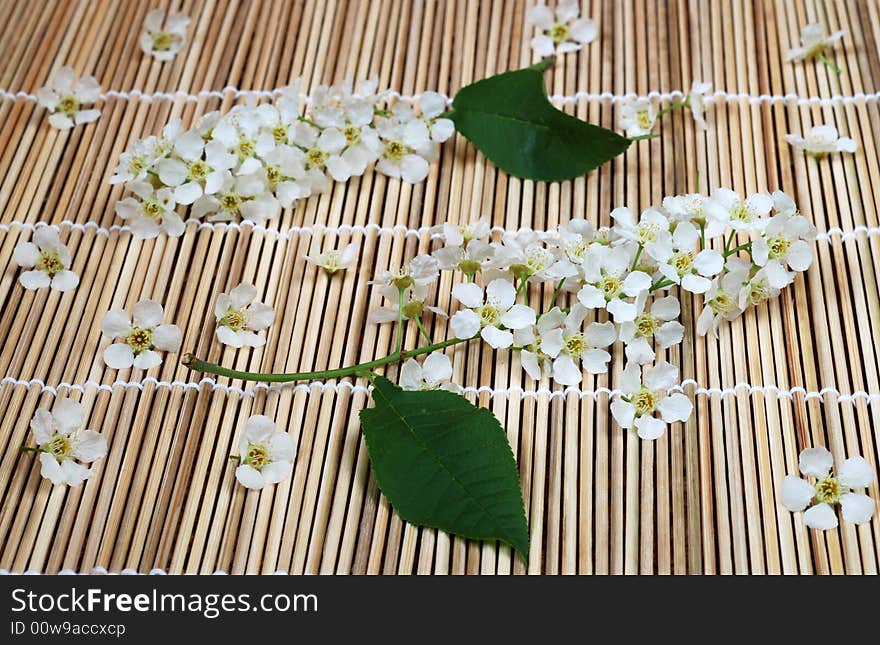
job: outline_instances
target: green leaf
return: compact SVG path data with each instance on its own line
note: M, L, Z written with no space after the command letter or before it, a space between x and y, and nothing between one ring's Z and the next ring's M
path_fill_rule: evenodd
M624 152L630 144L630 140L610 130L584 122L553 107L547 96L542 72L533 67L492 76L463 88L455 95L451 116L457 131L471 141L483 154L500 168L517 177L545 181L562 181L582 175Z
M400 516L408 522L440 529L468 538L480 540L502 540L518 551L527 563L529 538L517 466L505 433L497 419L489 410L476 407L463 397L446 391L404 391L383 377L377 376L374 381L373 399L375 407L362 410L360 416L374 475L380 488Z

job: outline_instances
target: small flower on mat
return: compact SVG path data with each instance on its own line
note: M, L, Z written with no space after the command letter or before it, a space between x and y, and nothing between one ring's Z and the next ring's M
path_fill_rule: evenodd
M846 137L839 137L836 127L829 125L813 126L806 137L794 134L786 134L785 139L794 147L804 151L809 155L817 159L821 159L830 153L841 152L854 153L858 146L853 139Z
M178 326L173 324L162 324L164 313L163 307L157 302L150 300L142 300L133 307L133 321L123 309L113 309L106 314L101 325L102 333L111 338L123 338L123 342L117 342L106 348L103 355L105 363L113 369L125 369L133 366L140 369L147 370L161 364L163 358L154 350L178 352L182 341L182 334Z
M107 452L106 438L91 429L81 429L85 421L85 414L81 404L71 399L59 399L51 413L46 410L38 410L29 424L35 435L41 466L41 475L56 485L64 484L76 487L92 476L92 471L76 461L90 463L105 456Z
M175 57L182 47L185 41L190 18L182 13L172 13L165 19L165 10L157 9L148 13L145 18L142 32L140 38L140 44L142 51L160 61L170 61Z
M598 32L595 24L592 20L585 18L579 18L579 3L575 0L561 0L557 6L555 13L544 4L535 6L530 12L527 19L528 24L537 27L542 33L531 40L531 47L539 55L543 57L577 51L584 45L594 41Z
M218 339L222 343L235 348L240 348L245 346L258 347L265 345L267 339L255 333L266 329L274 321L275 313L273 308L263 303L254 302L257 296L257 290L252 284L242 283L236 287L228 294L221 294L218 298L215 308L217 323L216 331Z
M513 334L509 331L531 326L536 323L536 314L530 307L520 304L515 304L516 290L511 282L501 279L497 279L488 284L485 291L475 283L457 283L452 290L452 295L468 308L458 312L452 317L451 324L453 331L458 338L471 338L479 334L493 348L498 349L510 347L513 343Z
M564 385L576 385L583 380L582 368L593 375L607 372L607 364L612 357L604 348L612 344L617 338L617 333L613 322L598 323L593 321L583 330L583 323L589 310L581 304L575 304L556 328L548 329L542 324L540 347L542 353L553 359L552 368L552 376L555 382Z
M610 407L613 417L625 430L635 426L640 439L657 439L665 432L667 423L687 420L692 413L693 404L689 398L681 393L668 394L669 389L677 384L678 368L665 361L660 361L655 366L647 368L643 380L641 366L635 363L628 363L624 370L621 385L621 393L612 403ZM655 413L659 414L660 418L654 417Z
M453 371L451 362L448 356L440 352L433 352L427 356L421 366L415 358L408 359L402 367L400 377L400 385L404 390L415 391L442 389L458 392L457 386L443 382L451 380Z
M825 50L834 46L843 36L845 32L840 30L826 37L824 29L820 23L812 23L803 27L801 33L801 47L796 47L789 50L786 55L786 62L802 60L817 57L833 71L838 74L842 71L826 57Z
M656 356L649 341L656 341L660 348L666 349L683 341L684 326L676 320L680 314L680 302L673 296L668 296L654 300L650 309L646 310L647 292L642 292L636 299L636 308L638 313L634 321L625 322L620 325L620 339L626 344L625 351L627 360L642 364L653 362Z
M238 459L240 463L235 472L236 479L246 488L258 490L265 486L278 483L290 477L292 473L294 459L296 455L296 447L290 434L276 430L275 422L265 415L254 415L249 418L246 424L244 435L240 441Z
M825 530L838 527L838 519L833 507L840 504L844 521L856 524L864 524L870 521L874 510L874 500L864 494L854 493L850 490L867 488L873 479L874 471L863 457L857 456L846 460L837 467L836 476L831 475L834 462L832 454L823 447L807 448L799 454L799 469L803 475L814 478L814 483L791 475L785 477L781 486L781 502L789 511L796 512L806 510L803 518L806 527Z
M156 189L149 181L131 181L126 186L140 198L141 202L131 196L115 203L115 212L121 218L128 221L134 238L145 239L156 238L162 231L172 237L180 237L185 231L185 225L182 219L175 210L174 191L170 188L164 188Z
M706 129L707 125L704 117L705 97L706 93L711 89L713 83L694 81L686 100L687 104L691 111L695 123L702 129Z
M652 103L647 99L638 99L621 105L618 122L618 127L626 132L627 137L632 138L650 135L655 125L657 118L657 112Z
M71 67L63 67L55 70L52 74L47 85L39 89L36 94L38 103L52 112L49 121L52 126L61 129L68 129L76 125L93 122L99 118L100 111L95 109L82 110L83 105L91 104L99 99L101 88L95 78L90 76L82 77L78 81Z
M342 250L333 249L314 256L306 255L305 260L322 268L331 275L340 270L346 270L355 266L358 258L359 247L357 243L350 243Z
M18 281L27 289L37 289L50 286L57 291L63 292L75 288L79 283L79 277L69 269L72 260L70 250L60 241L56 227L39 227L34 233L34 242L21 242L14 248L13 258L20 266L34 269L21 274Z
M771 287L781 289L793 282L795 274L789 271L800 272L806 271L813 262L813 251L809 243L816 238L816 228L803 216L781 211L770 219L759 237L754 240L751 250L753 260L755 265L764 269Z

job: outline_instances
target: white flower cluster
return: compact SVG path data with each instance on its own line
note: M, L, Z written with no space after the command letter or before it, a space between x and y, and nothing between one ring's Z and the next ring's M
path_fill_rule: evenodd
M178 205L191 206L195 217L208 216L211 221L236 221L242 218L258 223L277 215L281 208L290 208L298 200L328 190L332 180L343 182L363 174L373 165L378 172L410 182L420 182L427 177L430 162L439 156L439 144L453 135L453 121L441 117L447 106L446 98L434 92L422 93L416 106L400 100L387 108L388 95L376 92L378 79L350 86L319 87L310 98L308 115L301 116L298 82L286 89L274 104L240 104L224 115L215 112L204 115L194 127L186 131L179 119L166 125L161 135L134 142L122 156L110 183L122 183L135 195L116 203L116 214L128 221L136 237L155 238L161 231L175 237L183 234L183 221L176 211Z
M613 227L597 230L585 220L574 220L549 233L528 231L503 235L500 242L487 242L490 228L484 221L461 227L446 224L433 232L442 234L446 244L429 255L417 255L399 270L385 272L377 278L380 294L392 305L371 309L372 322L414 321L427 339L421 318L428 312L445 317L446 311L426 305L430 285L437 283L441 270L457 270L465 279L452 287L452 296L463 306L451 318L450 325L457 339L480 338L494 348L520 351L522 368L536 381L545 374L563 386L580 384L584 373L606 373L611 356L607 348L618 340L624 342L626 361L620 393L610 410L623 428L635 427L642 438L651 439L661 436L667 423L688 419L693 403L681 393L670 393L678 387L678 369L657 357L657 351L669 349L683 340L679 299L664 292L673 287L704 296L706 304L697 326L700 333L714 332L722 320L731 320L748 308L775 296L812 262L815 228L797 211L793 201L782 192L752 195L744 199L728 189L720 189L711 198L697 194L666 197L660 207L647 209L638 216L625 207L612 211ZM436 387L452 373L435 358L419 372L411 365L402 381L407 390ZM528 305L528 284L549 281L555 288L553 299L543 312Z

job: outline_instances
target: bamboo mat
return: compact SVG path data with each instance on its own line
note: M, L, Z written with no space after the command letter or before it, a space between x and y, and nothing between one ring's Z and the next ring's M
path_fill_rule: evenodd
M815 264L778 299L723 327L718 340L698 339L692 331L702 303L682 293L685 342L666 357L681 367L696 413L655 442L642 442L613 424L602 388L617 387L624 361L619 346L609 375L587 377L577 392L525 378L517 358L473 343L452 352L457 382L481 390L470 397L499 416L517 455L531 529L531 573L876 573L880 554L880 512L869 525L812 532L776 501L783 475L796 473L798 451L814 443L877 463L880 426L880 296L880 189L880 103L880 4L873 0L712 2L695 0L583 0L583 13L600 24L600 37L578 55L569 55L546 77L551 95L686 91L695 78L729 93L708 107L709 130L699 131L681 110L663 117L660 139L642 142L586 178L551 185L520 181L500 173L459 136L446 144L426 183L410 186L372 173L301 203L262 228L189 225L183 238L139 241L119 229L113 206L123 192L107 183L122 149L179 115L186 121L237 102L233 90L194 97L201 89L273 89L303 76L306 92L321 83L380 75L380 85L408 94L430 89L451 94L465 83L531 63L526 2L319 2L174 1L169 4L193 17L188 44L171 64L143 57L136 42L147 10L170 2L4 0L0 8L0 178L0 339L0 411L0 568L13 571L303 573L525 573L525 567L506 547L470 542L406 525L394 514L372 480L356 413L370 402L363 381L268 389L226 380L201 381L170 355L156 371L110 370L103 365L100 321L107 309L154 297L184 332L184 349L240 369L291 371L333 367L388 354L393 328L367 325L366 311L379 298L367 281L375 274L433 246L423 226L488 217L496 227L548 229L577 216L605 225L614 206L642 208L677 193L723 186L745 191L785 189L820 230ZM80 489L52 488L31 454L20 454L35 409L51 407L57 394L83 401L90 427L106 433L111 451ZM299 450L292 479L258 494L237 486L228 460L248 415L266 412L295 435ZM185 93L171 98L115 94L100 103L98 122L63 133L49 127L44 110L18 92L33 93L64 63L98 78L104 90ZM252 281L279 313L265 348L253 351L222 350L213 337L213 299L241 281ZM11 253L37 222L59 223L82 283L74 292L23 291ZM820 64L784 64L803 24L816 21L847 33L835 55L844 72L837 78ZM858 154L815 162L785 144L784 134L828 122L859 143ZM331 281L303 261L303 254L352 241L363 247L359 268ZM559 103L577 116L614 128L613 98L584 96ZM440 306L450 308L448 275L440 287ZM833 100L782 100L788 94ZM431 332L441 339L447 332L441 320ZM876 478L868 494L879 500Z

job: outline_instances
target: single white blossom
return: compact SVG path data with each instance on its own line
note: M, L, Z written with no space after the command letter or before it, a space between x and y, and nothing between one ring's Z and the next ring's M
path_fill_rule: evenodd
M813 261L813 250L808 242L816 239L816 229L804 216L782 212L771 217L760 236L753 241L751 251L754 265L764 268L770 287L781 289L794 281L794 274L788 271L802 272L807 270Z
M744 199L737 192L724 188L719 188L711 198L706 201L704 208L709 218L719 226L729 226L737 231L760 231L767 222L764 218L774 207L773 199L768 195L761 193L755 193Z
M441 270L459 269L467 275L473 275L490 267L495 255L495 247L476 239L470 239L465 249L461 246L446 246L436 250L432 255L437 259Z
M588 308L576 303L563 320L561 326L551 329L543 330L540 336L540 351L553 359L552 368L552 376L555 381L563 385L575 385L582 381L581 365L588 373L597 374L607 372L607 364L612 356L602 348L607 347L616 340L617 334L614 324L610 322L600 323L594 322L582 329L583 322L588 312Z
M141 201L128 197L116 203L115 212L120 218L127 220L135 238L144 239L156 238L162 231L172 237L180 237L185 231L185 224L175 209L174 191L170 188L162 188L157 190L149 181L131 181L126 186L139 197Z
M393 286L398 289L405 289L414 285L424 287L437 281L440 269L438 260L430 255L420 254L411 259L406 266L393 271L385 271L379 275L378 279L370 282Z
M770 279L765 268L762 268L752 276L744 283L740 289L737 301L738 307L742 310L746 309L748 305L758 306L779 295L780 289L774 286L770 283Z
M457 391L457 387L452 384L444 383L452 378L453 371L451 362L448 356L440 352L432 352L425 359L421 366L416 359L411 358L403 364L400 376L400 384L402 389L412 391L419 391L441 389L446 389L452 391Z
M668 394L669 389L677 384L678 368L665 361L660 361L654 366L646 369L643 381L641 365L629 362L624 370L621 385L621 393L611 404L610 409L616 421L625 429L635 427L640 438L645 439L657 439L665 432L667 423L687 420L692 413L693 403L684 394L678 393ZM654 414L660 414L658 419Z
M700 243L700 233L691 222L680 222L671 237L663 242L654 244L646 248L657 262L659 271L666 279L675 284L680 284L684 290L699 294L705 293L711 287L711 278L721 272L724 266L724 258L720 252L713 249L697 250Z
M577 300L588 309L606 309L612 316L615 323L633 321L638 313L636 304L626 299L636 297L649 289L652 283L651 276L640 270L631 271L632 258L625 246L613 246L596 245L595 258L591 258L585 274L585 283L577 293Z
M829 125L813 126L806 137L794 134L785 134L786 141L796 148L803 150L812 157L820 159L830 153L840 152L853 153L857 150L857 144L853 139L846 137L839 137L836 127Z
M693 81L691 89L687 97L686 102L691 111L695 123L702 129L706 129L707 125L704 116L705 100L705 96L712 87L712 83L707 82Z
M359 249L358 243L350 243L343 250L333 249L313 256L309 255L305 256L305 260L322 268L331 275L338 271L353 268L357 262Z
M246 424L245 431L239 443L239 465L236 470L235 475L240 484L249 489L258 490L268 485L276 484L290 477L293 470L293 462L296 455L296 447L290 434L276 430L275 422L265 415L254 415L249 418Z
M637 316L633 321L620 324L620 339L626 344L625 351L627 360L640 364L653 363L656 354L648 341L655 340L660 348L666 349L683 341L684 326L676 320L680 314L680 302L673 296L668 296L654 300L650 309L646 311L647 293L643 292L636 299Z
M147 14L144 21L143 30L140 37L140 47L145 54L152 55L156 60L163 61L172 60L180 50L185 42L190 18L182 13L170 13L167 18L164 9L155 9Z
M874 511L874 500L865 494L853 493L851 489L863 489L869 486L874 477L873 467L862 457L858 456L847 459L837 467L836 476L831 474L834 461L832 454L822 446L803 450L799 457L799 469L802 474L815 479L814 484L795 476L786 476L781 485L781 502L789 510L795 512L806 510L803 518L806 527L823 530L838 527L838 519L833 507L840 504L844 521L855 524L864 524L870 521Z
M400 290L392 284L383 284L379 290L381 295L390 302L391 306L387 307L377 307L371 308L368 314L368 322L375 323L397 322L399 314L399 303L402 303L402 314L405 319L420 320L426 311L447 319L447 314L443 309L426 304L427 294L427 286L414 282L409 286L404 288L402 301L400 297Z
M275 313L273 308L263 303L254 302L258 294L257 289L251 284L241 283L228 294L220 294L215 305L215 314L217 323L216 330L217 337L220 342L235 348L240 348L245 346L260 347L265 344L266 339L255 332L264 331L274 321Z
M38 103L52 112L49 118L50 124L59 129L68 129L76 125L93 122L99 118L101 112L96 109L83 109L84 106L95 103L100 97L101 86L94 77L88 76L77 79L71 67L62 67L53 71L47 85L39 89L36 94Z
M556 8L555 15L553 11L543 4L535 6L530 12L527 19L527 23L539 29L542 33L531 40L531 47L540 57L545 57L577 51L595 39L598 33L597 25L589 18L579 18L580 10L578 0L560 0Z
M13 260L20 266L33 269L19 275L19 282L27 289L37 289L48 287L63 292L76 288L79 283L79 278L70 268L72 260L70 251L60 240L56 227L45 226L36 229L33 236L33 242L21 242L14 248Z
M452 295L468 308L457 312L451 319L451 327L458 338L472 338L479 333L484 340L495 349L510 347L513 343L513 335L510 331L530 326L536 322L536 314L530 307L520 304L515 304L516 290L508 280L496 279L489 283L484 293L483 289L474 283L461 283L453 286Z
M656 123L658 113L649 99L638 99L626 103L621 106L618 120L618 127L626 132L626 137L633 138L650 135Z
M740 291L749 279L749 275L752 265L739 258L729 258L725 266L725 272L715 277L710 287L704 295L704 307L697 321L697 333L702 336L710 333L714 336L722 321L729 321L738 317L743 311L739 304Z
M821 24L817 23L811 23L802 28L800 39L801 43L801 47L796 47L789 50L786 56L786 61L791 61L802 60L816 56L823 55L826 48L833 47L842 37L846 33L842 30L835 32L829 36L825 36L825 31Z
M41 475L49 480L55 485L66 485L77 487L93 475L92 470L77 462L91 463L107 455L107 440L99 433L89 429L81 429L85 422L85 414L81 404L71 399L61 399L56 402L53 412L38 409L29 425L34 432L41 464Z
M133 319L122 309L113 309L106 314L101 324L102 333L111 338L122 338L123 342L114 343L106 348L103 355L105 363L113 369L126 369L133 366L145 370L161 365L162 359L156 350L174 352L179 351L182 341L182 333L178 326L173 324L163 324L164 312L163 307L157 302L150 300L142 300L133 307Z

